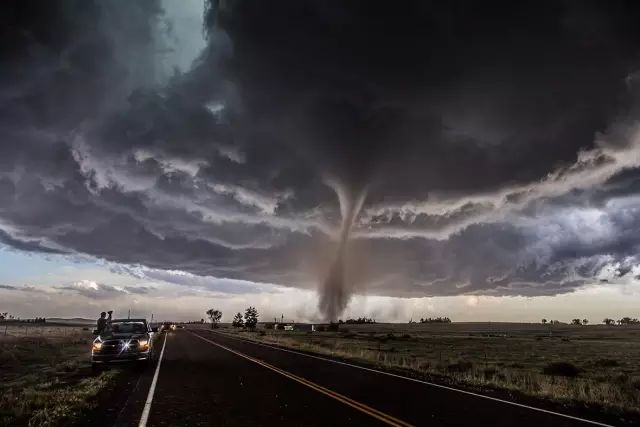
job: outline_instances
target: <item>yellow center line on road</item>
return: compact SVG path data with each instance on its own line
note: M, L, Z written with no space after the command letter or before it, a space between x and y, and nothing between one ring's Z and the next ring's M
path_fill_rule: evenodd
M315 383L279 368L268 363L232 349L223 345L203 337L200 335L190 331L187 332L208 343L212 344L232 353L264 367L306 386L325 395L330 397L371 416L391 426L404 427L411 427L412 425L408 423L348 397Z

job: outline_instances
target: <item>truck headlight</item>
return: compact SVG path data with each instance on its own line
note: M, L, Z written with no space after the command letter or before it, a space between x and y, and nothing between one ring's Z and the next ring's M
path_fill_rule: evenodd
M102 347L103 343L101 342L94 342L93 345L92 350L95 351L100 351Z
M145 350L149 348L149 341L145 339L146 340L141 340L139 341L139 345L140 349L141 349Z

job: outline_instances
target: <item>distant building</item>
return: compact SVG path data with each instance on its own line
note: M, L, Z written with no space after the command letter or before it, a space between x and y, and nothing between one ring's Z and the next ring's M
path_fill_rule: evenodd
M263 325L264 329L271 329L288 331L299 332L315 332L334 331L338 331L339 326L337 323L323 324L300 323L272 322L264 322Z

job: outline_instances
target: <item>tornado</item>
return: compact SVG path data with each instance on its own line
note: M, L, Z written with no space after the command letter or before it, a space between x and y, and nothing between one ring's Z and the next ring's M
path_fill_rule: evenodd
M327 274L319 289L319 309L327 321L336 321L348 305L351 295L352 284L348 283L348 278L346 273L347 261L347 245L354 222L363 205L366 195L366 190L362 190L355 194L340 187L335 187L340 203L341 217L341 224L336 251L334 257Z

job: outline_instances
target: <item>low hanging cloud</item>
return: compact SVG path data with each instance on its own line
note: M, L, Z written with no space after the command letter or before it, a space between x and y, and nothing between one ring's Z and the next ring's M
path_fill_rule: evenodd
M129 295L144 295L152 293L156 288L149 286L116 286L100 283L90 280L85 279L68 284L53 287L53 289L64 292L71 292L92 299L108 299L121 297Z
M258 283L249 281L191 274L187 272L178 270L170 270L150 269L143 266L135 266L117 265L112 267L111 270L116 273L130 275L143 280L152 281L159 281L186 287L200 289L206 291L227 294L239 294L272 293L277 292L277 286L269 283Z
M110 299L119 296L125 295L130 293L123 287L115 286L104 284L89 280L82 280L66 285L57 286L53 288L62 291L67 291L93 299Z
M47 292L38 287L34 286L27 285L25 286L16 286L10 285L0 284L0 290L13 291L23 292L36 293L45 293Z
M363 197L344 247L346 287L342 307L352 292L405 297L465 294L518 295L556 295L597 280L636 280L627 273L616 276L605 272L623 266L633 272L639 241L640 152L637 6L598 3L540 2L533 4L395 4L373 1L332 3L285 0L270 2L205 2L203 36L188 58L157 53L175 17L158 2L49 2L18 7L11 2L2 4L6 45L0 79L0 160L0 242L19 250L92 255L123 266L128 274L214 292L258 293L277 285L315 289L331 270L346 206ZM98 299L144 291L78 282L60 289Z
M148 294L154 291L156 289L152 287L142 286L126 286L123 288L127 293L132 294L136 294L143 295Z

